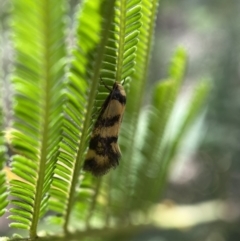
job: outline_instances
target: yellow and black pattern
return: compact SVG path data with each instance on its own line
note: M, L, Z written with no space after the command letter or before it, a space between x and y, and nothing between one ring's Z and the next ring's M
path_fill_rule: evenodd
M121 156L120 149L117 142L121 123L123 115L125 109L126 99L126 95L125 91L123 87L119 82L115 82L111 91L101 108L100 113L94 126L89 146L89 149L85 161L83 169L90 172L96 176L102 175L109 171L110 169L115 167L119 164L119 160Z

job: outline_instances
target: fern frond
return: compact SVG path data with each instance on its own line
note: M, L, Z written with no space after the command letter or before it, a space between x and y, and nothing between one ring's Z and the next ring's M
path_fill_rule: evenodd
M73 57L68 78L67 95L67 102L65 110L67 117L64 121L64 137L61 146L61 150L59 155L51 190L50 209L60 214L66 215L66 209L68 209L69 198L73 173L75 167L76 157L78 150L78 143L82 133L86 101L86 93L89 89L89 85L87 67L91 65L89 58L90 53L95 49L98 42L99 42L100 22L100 17L99 10L101 1L84 1L80 7L77 18L76 39L76 46L72 53ZM87 21L89 16L91 16L97 21ZM63 216L61 220L62 224L66 218Z
M62 92L64 84L64 76L65 38L64 32L65 24L65 1L53 0L47 1L13 0L13 26L15 50L15 68L13 76L13 86L15 90L14 103L14 118L11 144L18 155L12 157L12 171L19 176L22 180L11 180L11 194L14 198L12 203L16 206L10 210L13 214L8 218L15 220L9 225L12 227L29 229L30 238L35 238L39 219L46 213L49 196L49 190L58 151L62 128L62 116L64 100Z
M156 200L158 193L162 192L164 184L166 180L168 172L171 162L174 158L181 144L184 137L189 129L196 118L201 112L203 108L207 98L210 89L210 85L209 81L203 80L197 84L190 100L187 109L186 113L180 126L177 133L175 135L172 140L166 140L166 143L159 148L157 155L161 160L161 171L154 182L151 192L150 196L151 200Z
M183 78L185 72L186 64L186 53L184 49L180 48L176 51L169 69L169 79L164 82L157 84L154 90L153 96L152 105L157 112L153 114L157 117L156 121L154 117L149 123L149 127L150 133L154 134L155 140L151 145L153 150L158 150L161 145L162 140L167 123L177 97ZM151 161L154 154L154 151L150 151L147 146L143 146L142 153L148 156ZM145 139L147 144L152 142L148 142L154 137L150 135Z
M117 56L116 80L120 81L128 77L133 73L135 64L135 58L136 46L138 42L139 30L141 24L140 20L141 16L140 10L141 12L140 0L136 0L128 1L124 0L116 1L115 24L116 22L115 34L117 34L116 42Z
M142 161L138 161L137 175L141 176L141 179L136 179L135 188L135 193L132 200L132 207L137 208L141 208L144 204L143 200L148 199L147 193L142 190L143 186L147 185L151 186L153 181L156 177L153 175L160 175L156 168L161 164L161 160L157 154L160 147L161 147L164 134L166 130L166 126L174 105L183 77L185 71L186 61L186 53L184 49L178 48L172 60L169 70L169 79L156 85L154 90L151 107L146 110L144 121L147 121L147 125L145 128L145 134L141 135L143 132L139 131L140 135L135 139L140 140L145 140L140 143L137 143L137 148L140 149L140 155L139 159ZM142 127L140 122L139 129L143 128Z
M134 70L136 46L138 41L137 36L138 38L139 31L138 30L141 25L140 20L141 15L140 11L139 0L125 1L117 0L115 6L115 17L113 21L105 17L110 24L111 31L106 39L106 43L104 47L104 56L100 75L103 80L105 85L109 85L110 89L115 81L119 81L119 82L132 74ZM99 205L94 205L99 203L96 202L99 196L106 196L104 190L106 188L100 188L101 184L105 185L105 183L100 181L96 181L92 183L93 188L93 195L90 203L89 212L87 216L88 223L90 221L92 214L97 212ZM98 89L98 93L95 100L94 107L96 111L100 108L107 95L109 94L105 87L101 83ZM100 205L101 211L105 213L104 211L105 207ZM110 11L106 12L105 9L105 16L109 15ZM125 83L129 82L127 79Z
M0 102L0 217L5 214L7 205L8 205L7 196L8 198L7 190L6 177L4 172L3 169L6 163L6 151L4 139L3 128L3 102L4 101L3 94L3 68L3 55L2 48L1 47L0 52L0 97L1 95ZM2 39L2 34L0 37L0 45L3 46ZM2 23L0 27L0 33L3 29L2 28Z
M114 5L115 1L109 0L99 0L95 1L85 0L79 14L77 32L77 45L73 53L73 61L70 70L68 94L68 101L65 110L67 117L64 124L64 131L65 137L61 145L61 151L57 168L55 172L55 179L52 187L54 190L52 204L53 209L56 203L61 202L56 211L63 213L64 226L64 230L67 231L71 213L78 194L76 193L79 182L79 176L86 148L86 139L90 136L89 129L92 123L92 110L94 105L95 97L98 86L100 72L111 23L113 16ZM64 168L67 168L67 173L62 175ZM93 18L95 21L89 21L89 18ZM79 190L81 194L82 189Z
M141 23L141 7L139 4L142 0L133 0L129 1L123 0L116 0L115 9L115 16L111 26L111 32L106 45L104 59L101 72L101 75L105 83L111 87L115 81L121 81L131 76L134 71L136 54L136 47L138 42L139 30ZM128 80L124 82L125 86L128 82Z
M3 122L2 110L0 107L0 129L1 127L0 134L0 217L5 213L7 205L8 205L7 196L8 198L7 187L6 178L3 168L6 163L6 149L4 143L4 138L2 129L4 128L2 126Z
M135 162L134 157L136 157L136 140L137 124L140 112L143 102L144 94L148 73L148 69L151 56L152 44L154 35L155 21L157 13L158 5L158 0L142 0L140 5L142 10L141 9L142 17L142 24L140 28L139 41L137 48L136 55L136 69L133 76L134 82L130 85L130 89L129 93L121 135L120 142L121 148L123 155L122 165L122 169L121 173L118 173L118 180L115 182L121 184L118 186L125 186L125 183L128 183L128 189L133 189L133 182L132 178L136 175L136 166ZM125 192L124 189L120 189L123 196L125 200L114 200L120 204L122 202L127 203L124 206L125 212L128 212L131 207L130 207L132 192ZM122 213L121 209L119 212Z
M133 78L136 84L131 85L128 98L128 104L126 110L127 115L133 113L139 114L144 96L145 87L147 80L149 64L151 58L151 54L153 42L155 25L155 20L157 15L158 5L158 0L141 0L142 15L142 19L141 17L142 24L140 28L139 41L137 48L136 55L136 65L134 74ZM137 116L132 119L136 120Z
M111 88L114 82L116 81L120 82L124 79L124 86L126 91L128 91L129 78L134 72L136 61L136 53L138 41L139 33L139 29L141 26L141 11L140 0L134 0L130 1L122 0L116 0L115 9L115 17L112 24L110 36L106 45L104 59L101 71L101 76L105 84ZM100 85L99 91L96 97L95 108L99 108L109 93L103 85ZM99 195L94 195L95 200ZM89 212L93 213L92 208ZM96 201L92 199L93 203ZM110 204L105 204L108 206ZM109 201L111 200L107 198ZM101 210L105 213L105 211Z

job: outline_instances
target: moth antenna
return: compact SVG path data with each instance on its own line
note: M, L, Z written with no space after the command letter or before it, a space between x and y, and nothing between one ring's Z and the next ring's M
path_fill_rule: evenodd
M121 84L124 85L127 77L125 77L122 82Z
M105 88L109 90L111 93L112 89L108 87L102 79L100 75L101 84L102 83L105 87Z

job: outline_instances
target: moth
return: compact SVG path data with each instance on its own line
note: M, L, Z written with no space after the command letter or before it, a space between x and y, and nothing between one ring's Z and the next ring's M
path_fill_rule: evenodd
M100 176L108 172L111 168L115 168L119 164L119 160L121 156L120 148L117 142L120 128L125 108L126 100L126 94L122 84L116 81L111 89L104 84L106 88L111 91L101 107L99 115L94 125L89 145L89 147L84 164L83 169L90 172L96 176Z

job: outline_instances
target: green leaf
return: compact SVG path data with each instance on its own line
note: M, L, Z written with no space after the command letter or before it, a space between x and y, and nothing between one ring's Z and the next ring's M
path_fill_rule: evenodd
M179 148L184 139L185 134L196 118L200 114L209 89L209 82L200 82L194 93L189 106L186 112L186 116L184 117L183 122L179 128L177 133L172 140L168 140L168 135L167 126L170 115L171 112L167 111L169 106L166 101L165 108L161 101L156 101L157 96L162 96L161 99L168 97L175 91L175 85L170 81L168 82L164 82L155 89L155 99L154 103L159 105L154 105L150 111L146 113L149 119L149 123L151 123L146 130L145 138L146 142L144 141L141 155L143 159L142 162L145 163L139 170L138 174L142 178L137 181L136 192L134 196L137 197L135 204L137 208L141 208L145 209L149 206L149 202L155 202L159 200L159 197L162 193L166 182L170 167ZM161 126L161 118L163 118L164 125L164 132L158 127ZM160 139L158 138L163 132L165 136ZM156 141L160 141L158 146L154 145ZM145 185L146 186L152 187L144 190ZM170 102L170 106L172 110L172 105ZM167 122L164 120L167 116ZM160 116L162 112L164 116ZM152 154L150 155L150 150Z
M123 57L128 54L128 58L134 55L135 66L134 64L135 71L133 75L133 82L131 83L129 92L127 95L127 103L123 121L121 129L119 141L122 153L122 159L119 167L114 174L113 180L110 181L115 183L111 186L112 188L109 199L114 205L116 207L114 212L118 212L121 216L123 212L128 213L129 209L131 209L130 200L132 191L125 192L126 184L128 190L133 190L133 180L136 167L135 161L136 153L136 139L137 127L136 123L138 122L139 115L143 102L145 89L148 73L148 69L151 56L152 44L154 35L155 19L157 14L158 4L157 0L145 0L141 1L134 1L134 4L140 4L133 9L131 4L129 12L135 12L130 19L132 26L139 26L138 33L138 44L135 52L134 47L126 51ZM136 22L132 22L141 20L142 24L140 25ZM141 9L141 12L136 12L136 9ZM123 207L122 203L126 203ZM132 4L132 1L128 2ZM135 32L132 34L136 34L136 30Z
M21 222L17 223L19 222L13 222L9 224L10 229L11 228L24 229L29 230L29 224L25 224Z
M115 22L115 26L114 30L116 35L115 40L116 58L117 56L116 62L117 66L116 71L116 80L121 81L130 76L134 72L135 60L136 45L138 44L139 29L141 25L140 18L141 20L141 7L139 4L140 1L131 1L129 2L125 0L117 0L116 3L116 10L114 22ZM112 44L111 47L115 47Z
M139 0L131 1L121 0L117 0L115 6L115 17L113 22L111 26L111 32L107 43L102 67L101 72L101 77L105 85L106 85L111 89L115 81L120 82L124 80L124 87L128 92L130 77L134 72L136 61L136 54L139 35L139 29L141 26L141 8ZM109 93L109 92L103 85L103 83L101 83L97 97L96 95L95 109L99 109ZM90 220L93 213L96 206L95 204L100 192L99 191L99 182L95 182L95 190L94 194L87 219Z
M141 151L135 155L137 156L136 165L135 176L141 176L141 179L135 178L134 196L132 194L132 202L131 204L132 208L141 208L148 203L143 200L148 200L148 193L151 189L150 188L144 192L142 190L145 185L151 187L152 187L153 178L152 173L158 173L159 168L156 168L160 165L161 161L158 155L166 129L167 124L179 91L185 70L186 62L186 53L184 49L178 48L171 62L168 80L159 83L155 86L152 97L152 103L150 107L144 110L144 114L140 119L138 130L139 135L136 136L136 140L141 140L134 145ZM141 119L148 123L144 126Z
M77 44L73 52L73 57L68 80L69 81L67 93L68 101L65 109L66 117L64 124L64 138L61 144L61 150L57 167L55 171L55 179L52 186L52 190L51 208L59 212L63 213L64 225L64 230L67 231L71 212L74 206L77 185L79 184L79 176L83 161L86 148L86 141L90 135L89 127L93 124L92 113L99 81L101 67L103 60L106 45L113 16L114 5L115 1L109 0L97 0L95 1L85 0L82 5L78 15L76 32ZM66 167L69 174L60 175L64 168ZM95 21L88 21L90 16ZM64 205L57 205L58 202Z
M31 238L35 238L39 219L46 213L48 194L58 150L58 145L61 139L63 106L64 102L64 96L62 92L64 87L65 43L65 37L64 33L65 29L66 6L64 0L35 1L27 0L25 1L13 0L13 27L15 51L15 67L12 79L13 86L15 90L15 94L13 99L14 117L11 145L18 154L13 157L12 166L12 171L23 179L20 181L11 181L11 194L14 198L11 202L17 206L14 210L14 214L9 217L15 221L9 225L13 227L29 229Z
M171 162L174 158L188 130L191 126L194 121L201 112L204 106L208 94L210 89L210 85L209 81L203 80L198 83L195 89L191 99L190 99L188 108L181 124L177 132L172 140L168 140L165 145L160 148L157 155L161 158L161 171L154 182L153 187L151 191L151 199L156 200L158 193L162 191L164 184L166 180Z

